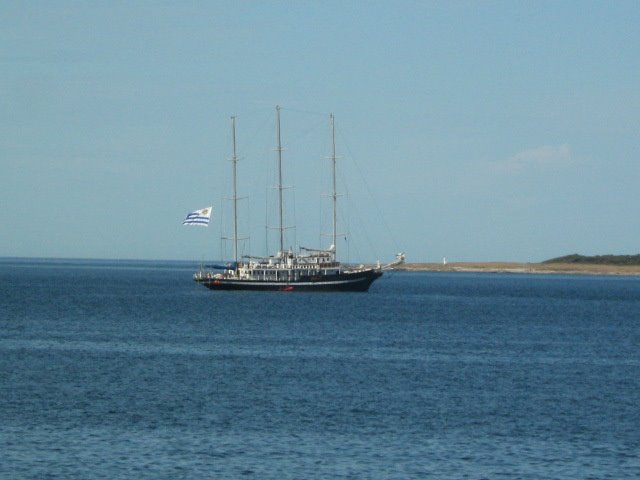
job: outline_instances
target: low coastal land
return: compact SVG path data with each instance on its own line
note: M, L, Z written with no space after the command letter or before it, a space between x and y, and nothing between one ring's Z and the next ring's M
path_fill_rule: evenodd
M499 273L557 274L600 275L640 275L640 265L591 264L581 263L528 263L506 262L456 262L452 263L406 263L397 267L396 270L413 271L446 272L476 272Z

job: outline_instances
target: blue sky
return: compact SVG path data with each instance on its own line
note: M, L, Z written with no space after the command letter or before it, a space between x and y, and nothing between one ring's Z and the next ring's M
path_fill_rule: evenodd
M168 259L214 258L229 255L219 238L229 232L230 115L237 115L240 162L241 232L250 236L241 251L261 254L276 244L265 238L266 204L271 204L275 156L274 107L281 104L286 184L296 188L287 191L287 223L298 227L289 231L287 243L314 246L325 243L328 181L328 113L336 113L340 162L341 215L341 257L353 261L390 260L398 249L406 251L409 261L538 261L564 254L631 254L640 252L640 5L637 1L309 2L4 2L0 13L0 256ZM216 212L210 228L183 227L180 222L188 211L213 204Z

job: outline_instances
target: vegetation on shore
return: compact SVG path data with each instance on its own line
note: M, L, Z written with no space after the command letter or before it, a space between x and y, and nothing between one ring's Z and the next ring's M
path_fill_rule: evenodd
M559 263L566 264L576 264L599 265L640 265L640 254L636 255L608 255L586 256L578 254L572 254L565 256L551 259L541 262L544 264L555 264Z

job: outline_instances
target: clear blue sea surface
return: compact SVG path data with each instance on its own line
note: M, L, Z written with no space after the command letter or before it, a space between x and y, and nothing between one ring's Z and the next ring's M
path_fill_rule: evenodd
M0 479L548 479L640 479L640 278L622 277L439 273L390 273L374 283L369 293L317 294L291 293L212 292L192 282L193 264L176 262L43 261L0 259Z

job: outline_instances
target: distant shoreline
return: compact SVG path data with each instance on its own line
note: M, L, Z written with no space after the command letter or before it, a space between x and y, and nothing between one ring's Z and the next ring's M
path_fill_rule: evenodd
M593 264L553 262L549 263L501 262L453 262L449 263L406 263L392 267L394 270L412 272L456 272L481 273L544 274L589 275L640 276L640 265L627 265ZM192 266L203 262L192 260L160 260L138 259L107 259L36 257L6 257L0 256L0 264L22 263L26 264L73 265L123 266L140 264L151 266L165 264L174 264L182 266Z
M463 272L496 273L537 274L603 275L625 275L640 276L640 265L616 265L561 263L530 263L508 262L456 262L444 264L440 263L408 263L395 267L396 270L419 272Z

